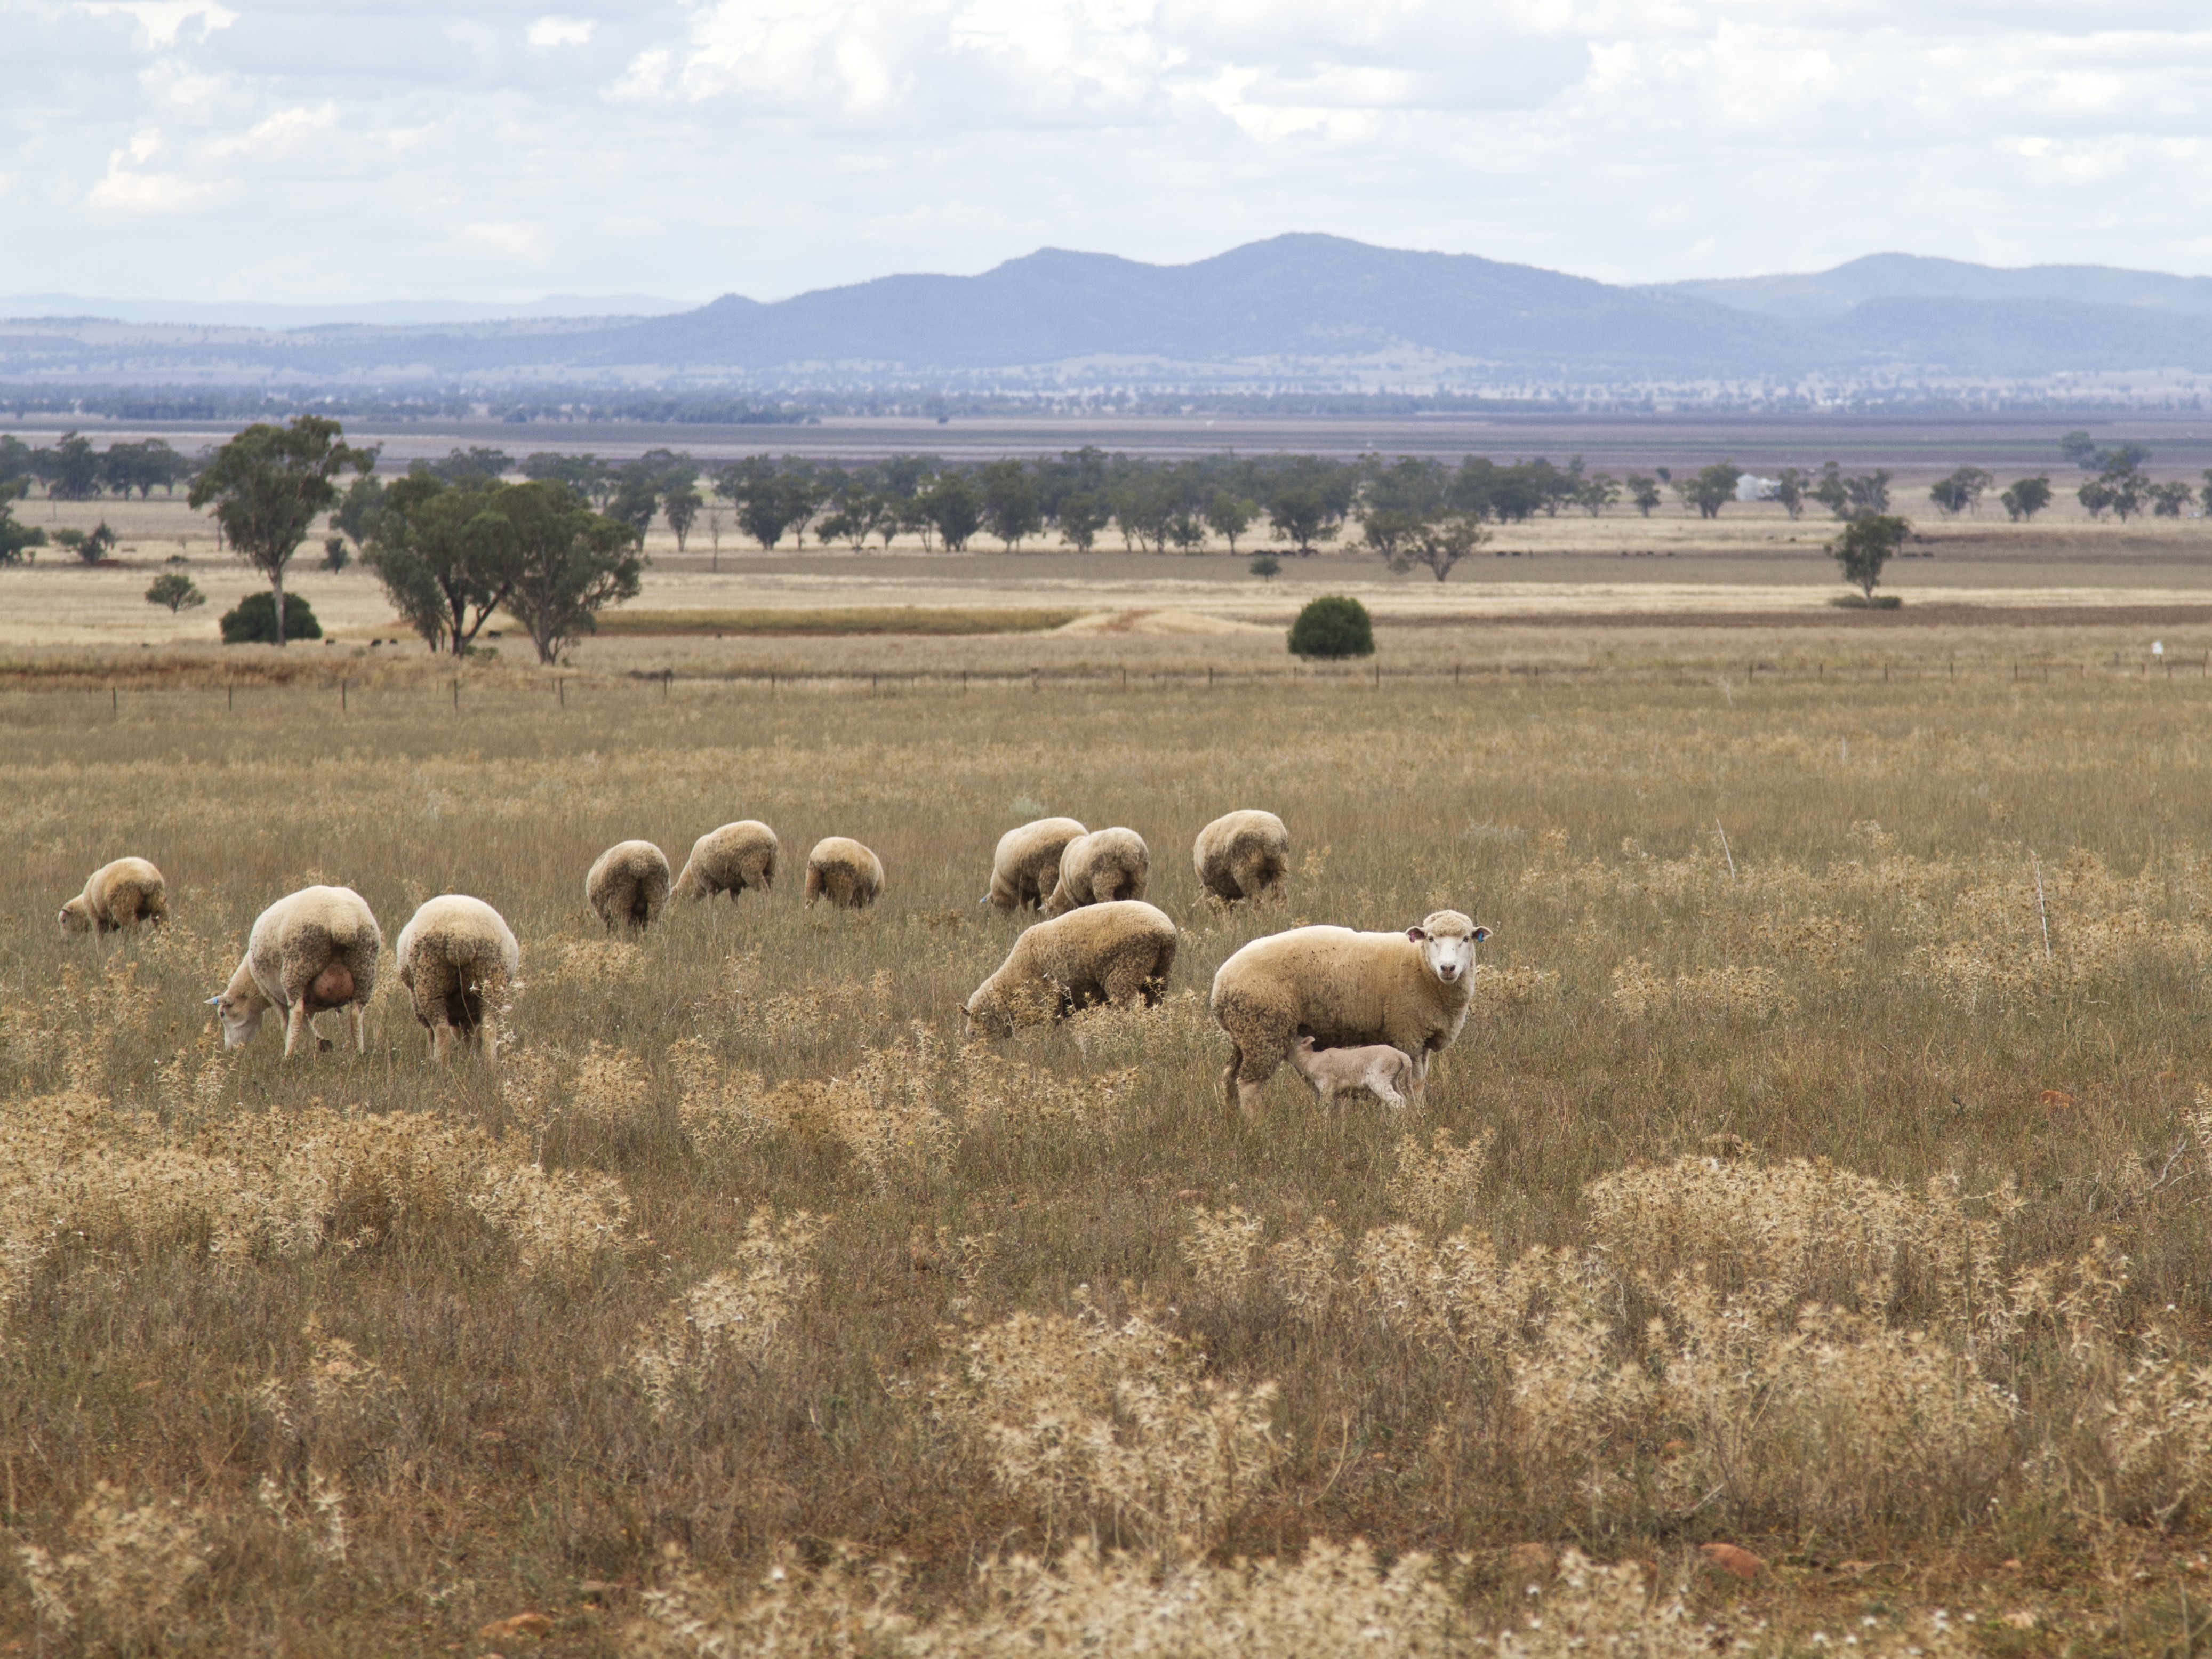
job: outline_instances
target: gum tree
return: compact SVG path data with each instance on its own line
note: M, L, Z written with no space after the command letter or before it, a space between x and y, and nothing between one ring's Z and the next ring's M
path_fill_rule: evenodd
M365 476L374 464L374 452L346 445L339 422L325 417L303 414L284 427L257 422L220 447L195 480L187 500L194 508L212 506L216 521L236 554L267 578L272 592L276 625L274 644L285 643L284 572L317 519L341 500L337 480L346 471Z

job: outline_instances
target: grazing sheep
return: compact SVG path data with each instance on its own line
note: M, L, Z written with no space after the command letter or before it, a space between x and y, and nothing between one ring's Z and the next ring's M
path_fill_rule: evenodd
M702 902L726 890L734 901L744 890L771 890L780 850L779 840L769 826L754 819L724 825L698 838L672 890L673 896Z
M671 885L669 864L664 854L650 842L632 840L609 848L594 862L586 876L586 894L591 907L611 933L620 924L637 930L648 927L664 907Z
M865 845L846 837L834 836L819 841L809 855L805 878L805 899L810 908L818 898L827 897L836 908L861 908L873 904L881 895L884 877L881 860Z
M519 947L512 930L495 908L474 897L447 894L423 902L401 933L396 950L399 981L410 991L416 1018L428 1030L433 1060L447 1058L456 1035L464 1047L479 1048L488 1060L496 1062L498 1052L497 1014L501 1001L514 981L519 969Z
M166 884L161 872L148 860L127 856L101 866L89 877L82 893L61 907L58 921L64 935L95 931L100 934L135 927L141 920L155 924L167 920Z
M1061 854L1057 884L1043 903L1044 915L1051 918L1084 906L1121 900L1140 900L1146 896L1149 872L1149 850L1139 833L1121 826L1085 834L1067 843Z
M1364 1090L1387 1107L1401 1108L1413 1085L1414 1060L1401 1050L1384 1044L1324 1049L1316 1048L1314 1036L1301 1036L1286 1057L1291 1066L1298 1072L1326 1107L1333 1108L1339 1095Z
M222 1017L224 1048L235 1048L252 1038L270 1007L286 1011L284 1054L290 1057L313 1033L312 1018L328 1009L346 1008L356 1050L366 1053L362 1010L374 989L383 937L370 908L349 888L317 885L290 893L265 909L253 924L245 956L223 993L209 1000Z
M1071 817L1040 819L1009 831L997 842L989 890L981 902L1010 912L1024 908L1041 906L1057 882L1061 855L1067 843L1086 833L1084 824Z
M1241 809L1218 818L1200 830L1194 847L1194 864L1203 890L1225 902L1263 898L1281 901L1285 896L1291 845L1288 831L1279 818L1269 811Z
M1290 1053L1298 1036L1310 1034L1334 1048L1383 1042L1408 1054L1413 1068L1409 1097L1417 1105L1424 1098L1429 1057L1453 1042L1466 1019L1473 983L1474 946L1491 934L1456 911L1441 910L1403 933L1363 933L1336 927L1304 927L1249 942L1224 962L1213 980L1210 1011L1233 1042L1224 1090L1249 1115L1257 1112L1262 1085Z
M1122 901L1085 907L1030 927L1017 939L1002 965L973 993L962 1009L969 1035L1009 1036L1024 1004L1056 1019L1079 1007L1102 1000L1119 1006L1140 995L1147 1004L1158 1004L1178 947L1176 925L1166 914L1142 901Z

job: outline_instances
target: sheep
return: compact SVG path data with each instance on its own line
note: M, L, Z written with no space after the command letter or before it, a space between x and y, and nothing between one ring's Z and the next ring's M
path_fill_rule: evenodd
M495 1062L498 1055L497 1014L501 999L514 982L519 969L519 945L510 927L494 908L474 897L448 894L424 902L400 933L396 949L399 981L410 991L416 1018L428 1030L433 1061L446 1059L456 1034L463 1046L480 1048L488 1061Z
M1285 899L1291 847L1289 833L1280 819L1270 811L1242 809L1218 818L1201 830L1194 846L1194 864L1202 890L1228 903L1245 899Z
M840 836L821 840L809 854L805 878L805 902L810 908L818 898L827 897L836 908L861 908L873 904L881 895L884 879L883 866L876 854L860 842Z
M1047 917L1055 917L1082 906L1119 900L1140 900L1146 896L1149 872L1149 849L1137 831L1118 826L1081 836L1066 844L1061 854L1057 883L1042 907Z
M1412 1086L1414 1061L1405 1052L1386 1044L1318 1049L1311 1034L1300 1036L1286 1057L1325 1106L1333 1108L1339 1094L1364 1090L1387 1107L1401 1108Z
M723 825L698 838L671 892L698 902L726 890L734 901L746 890L771 890L781 845L771 827L753 819Z
M1057 880L1062 852L1068 842L1087 833L1083 823L1071 817L1040 819L1009 831L997 842L989 890L981 901L1008 913L1026 907L1040 907Z
M220 1014L226 1051L250 1041L271 1006L286 1012L284 1054L289 1058L313 1033L311 1020L323 1011L345 1007L357 1051L366 1053L362 1010L374 989L383 937L368 904L349 888L319 885L305 888L278 900L262 913L251 929L246 952L222 994L208 1000Z
M633 840L611 846L595 860L586 876L586 895L591 907L611 933L620 924L637 930L648 927L664 906L671 888L670 868L665 854L652 842Z
M1249 1116L1256 1113L1262 1087L1304 1033L1334 1048L1384 1042L1407 1054L1413 1067L1409 1098L1418 1106L1424 1097L1429 1058L1453 1042L1466 1020L1474 978L1474 946L1491 934L1457 911L1439 910L1402 933L1362 933L1335 927L1303 927L1251 941L1231 956L1214 975L1210 1002L1212 1015L1232 1042L1224 1092Z
M1082 908L1029 928L1016 941L1001 966L975 991L962 1009L969 1035L1009 1036L1023 1005L1049 1011L1053 1019L1097 1000L1121 1006L1140 995L1148 1006L1158 1003L1174 962L1178 942L1176 924L1165 913L1141 901L1121 901Z
M102 866L88 878L82 893L61 906L58 921L64 935L96 931L100 935L121 929L134 929L140 921L158 924L167 920L166 883L161 872L149 860L127 856Z

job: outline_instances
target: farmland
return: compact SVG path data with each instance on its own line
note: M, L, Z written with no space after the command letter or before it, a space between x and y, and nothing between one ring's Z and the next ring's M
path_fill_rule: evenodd
M1258 1650L1307 1650L1325 1619L1456 1650L1502 1627L1534 1646L1620 1635L1683 1653L1713 1644L2166 1651L2194 1639L2204 1568L2197 1498L2212 1468L2203 979L2212 939L2203 679L2148 668L2135 626L1936 629L1965 671L1883 678L1893 641L1845 626L1811 633L1826 672L1741 673L1742 630L1613 629L1597 645L1555 623L1457 639L1479 670L1547 659L1576 672L1193 680L764 686L576 669L561 701L533 672L472 662L459 693L419 658L360 666L348 697L296 677L223 691L188 653L110 696L33 675L0 694L10 868L0 884L5 1349L0 1349L1 1619L19 1643L211 1651L698 1651L785 1639L961 1650L1162 1619L1279 1620ZM1285 1072L1254 1124L1224 1113L1206 984L1242 940L1299 920L1396 928L1448 904L1493 927L1473 1018L1416 1115L1318 1110ZM369 1014L370 1050L282 1061L271 1038L226 1057L204 1020L260 907L316 879L357 886L393 937L420 899L458 889L498 906L524 944L507 1060L434 1070L388 971ZM1164 1006L967 1043L957 1006L1008 947L1016 924L975 903L1002 830L1056 811L1139 829L1183 944ZM787 873L771 896L675 910L640 940L606 938L582 906L581 872L602 846L643 835L678 857L708 827L756 815L782 834ZM1187 849L1206 818L1246 804L1281 811L1296 843L1288 906L1257 915L1200 903ZM138 941L63 940L52 915L94 863L129 850L168 873L174 922ZM890 873L877 911L809 914L795 891L804 848L830 833L873 846ZM2021 679L2001 663L2021 636L2067 647L2074 672ZM1654 1600L1563 1551L1650 1568Z

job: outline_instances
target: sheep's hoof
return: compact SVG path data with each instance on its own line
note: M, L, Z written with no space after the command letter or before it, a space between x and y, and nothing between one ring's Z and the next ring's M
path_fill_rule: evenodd
M335 1046L332 1038L317 1036L317 1048L319 1053L326 1053L331 1051Z

